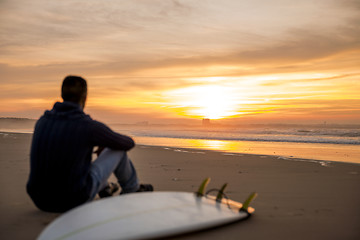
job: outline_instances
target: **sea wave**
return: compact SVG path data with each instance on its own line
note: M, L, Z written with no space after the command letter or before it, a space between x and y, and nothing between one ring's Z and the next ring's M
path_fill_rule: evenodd
M272 130L264 129L240 130L236 129L232 130L226 129L175 129L135 129L126 132L133 136L156 137L188 139L222 140L239 141L252 141L275 142L309 143L338 144L343 144L360 145L360 131L344 129L284 129Z
M291 136L254 136L232 137L217 137L215 136L209 137L198 135L184 135L162 134L134 134L135 136L158 137L174 138L187 139L196 139L215 140L219 140L242 141L252 141L275 142L283 142L306 143L313 143L336 144L345 144L360 145L360 141L358 139L354 139L324 138L317 138L311 137L311 138Z

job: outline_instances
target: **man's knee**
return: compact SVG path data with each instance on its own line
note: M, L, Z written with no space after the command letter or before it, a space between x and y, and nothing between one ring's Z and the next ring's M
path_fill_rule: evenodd
M98 158L99 160L99 158L114 159L122 159L127 154L126 151L120 150L114 150L109 148L105 148L101 153Z

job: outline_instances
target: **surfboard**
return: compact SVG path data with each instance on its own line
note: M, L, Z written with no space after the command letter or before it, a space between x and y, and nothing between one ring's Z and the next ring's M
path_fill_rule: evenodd
M38 238L39 240L62 239L72 240L79 239L143 239L165 237L201 230L237 221L248 218L254 211L252 207L247 206L255 196L253 193L244 204L224 198L223 193L219 191L218 197L203 193L206 186L206 183L204 189L200 188L197 193L185 192L149 192L126 194L94 201L80 206L63 214L46 227Z

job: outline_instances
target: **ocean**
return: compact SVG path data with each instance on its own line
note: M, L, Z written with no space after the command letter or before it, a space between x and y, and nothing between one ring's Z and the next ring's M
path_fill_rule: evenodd
M198 125L168 125L146 124L110 124L111 128L116 131L133 137L138 145L144 145L159 146L173 151L202 154L204 150L211 150L220 151L227 155L233 155L256 154L263 158L269 155L276 156L280 159L295 161L314 161L323 165L327 165L331 162L347 162L360 164L360 125L293 125L289 124L255 125L210 125L206 126ZM1 127L0 132L15 132L30 133L34 130L30 128L7 128Z
M119 125L114 127L118 131L125 132L134 136L171 138L190 139L224 140L237 141L250 141L273 142L315 143L334 144L343 144L360 145L360 126L346 126L342 127L338 126L304 125L275 125L271 126L263 125L251 125L234 127L228 126L213 127L170 125Z
M360 126L352 125L283 125L249 125L227 126L218 125L212 126L167 125L114 125L113 128L122 133L132 136L139 145L150 145L174 148L183 148L195 150L213 150L225 152L227 154L248 154L271 155L277 156L282 159L295 160L306 159L311 160L332 161L358 163L360 164Z

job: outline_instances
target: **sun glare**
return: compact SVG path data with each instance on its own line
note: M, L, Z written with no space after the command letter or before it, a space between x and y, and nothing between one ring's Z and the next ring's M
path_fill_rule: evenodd
M179 114L184 115L201 118L218 119L233 116L237 114L236 109L237 108L236 101L236 96L231 88L213 85L197 86L180 89L169 92L167 95L171 103L176 110Z

